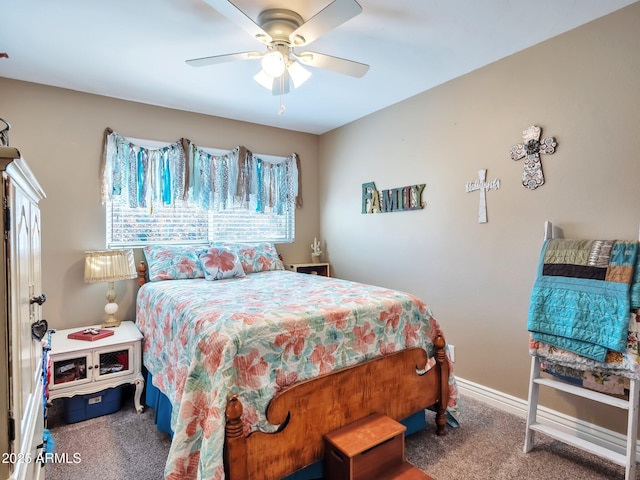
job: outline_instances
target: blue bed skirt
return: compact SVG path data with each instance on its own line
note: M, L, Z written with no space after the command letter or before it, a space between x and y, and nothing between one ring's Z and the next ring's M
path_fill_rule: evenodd
M154 421L159 431L173 435L170 424L171 420L172 407L167 397L154 386L152 380L152 375L147 372L147 380L145 384L146 391L145 396L145 403L149 408L153 409L154 415ZM314 480L323 478L323 463L319 461L287 477L282 480ZM400 422L407 428L405 435L409 435L426 428L426 420L425 411L419 411Z

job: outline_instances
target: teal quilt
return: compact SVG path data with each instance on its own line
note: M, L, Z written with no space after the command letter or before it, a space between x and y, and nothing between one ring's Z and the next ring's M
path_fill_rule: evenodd
M626 348L629 314L634 303L640 303L640 288L637 284L638 242L599 240L579 240L551 239L544 242L540 257L537 275L532 291L528 319L528 328L533 339L598 361L603 362L608 351L623 352Z

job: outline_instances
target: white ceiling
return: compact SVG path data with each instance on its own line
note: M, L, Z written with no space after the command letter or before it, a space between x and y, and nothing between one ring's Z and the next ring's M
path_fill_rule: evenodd
M0 58L0 76L134 101L300 131L319 134L338 127L635 2L627 0L358 0L364 11L304 48L310 50L371 65L367 74L359 79L313 68L311 80L285 96L285 112L279 116L280 98L257 84L251 77L260 70L260 61L253 60L196 68L185 65L185 59L263 49L262 45L241 28L214 10L203 0L113 0L101 3L95 0L1 0L0 53L6 52L10 58ZM235 4L256 22L259 12L267 8L286 8L296 11L306 20L326 6L330 0L234 0Z

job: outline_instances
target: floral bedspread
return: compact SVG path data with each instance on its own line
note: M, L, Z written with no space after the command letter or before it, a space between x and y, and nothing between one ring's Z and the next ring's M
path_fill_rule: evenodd
M412 295L379 287L330 278L283 271L251 273L243 278L212 281L201 279L149 282L138 291L137 322L144 335L144 364L153 376L154 383L169 399L174 408L171 423L174 435L165 470L166 479L223 479L224 412L228 395L237 393L244 407L243 420L245 433L255 430L272 431L276 429L266 421L265 411L269 401L278 391L295 382L307 379L387 353L417 346L425 348L432 355L434 338L442 330L425 303ZM449 414L457 416L457 391L454 375L450 375Z

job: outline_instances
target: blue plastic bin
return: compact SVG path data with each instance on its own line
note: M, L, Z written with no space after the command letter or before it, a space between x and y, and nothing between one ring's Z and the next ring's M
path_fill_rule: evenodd
M122 400L122 387L111 388L95 393L83 395L78 395L64 399L64 418L67 423L74 423L116 412L121 408Z

